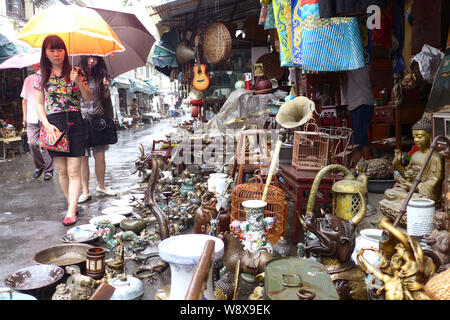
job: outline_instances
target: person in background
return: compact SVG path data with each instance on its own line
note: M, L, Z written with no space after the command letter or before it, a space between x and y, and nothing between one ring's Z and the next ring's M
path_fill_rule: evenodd
M37 144L39 136L41 125L36 109L35 100L35 91L33 86L35 75L34 73L25 79L21 94L22 99L23 117L23 125L26 130L31 154L36 169L32 176L33 180L39 178L44 172L44 180L47 181L53 178L54 163L47 149L41 149ZM37 72L40 68L39 62L31 67Z
M93 99L90 101L83 101L82 113L84 118L94 115L101 115L113 119L113 111L109 85L110 81L110 77L107 70L106 65L102 57L90 56L82 56L80 64L88 79L89 86L93 93ZM81 170L81 178L82 190L77 203L82 203L92 198L89 192L89 178L90 174L89 165L89 156L93 155L95 162L95 172L97 180L97 185L96 192L103 194L113 196L117 194L117 192L105 186L105 174L106 170L105 151L108 150L109 145L99 145L101 146L87 147L87 156L82 157Z
M66 227L77 223L78 209L78 200L81 188L81 157L85 155L85 128L80 110L80 97L87 101L92 100L92 92L82 71L78 68L72 68L64 41L59 36L51 35L43 40L40 64L41 69L36 73L34 82L36 110L50 141L56 141L57 131L68 130L68 135L70 148L69 152L48 151L55 162L59 176L59 182L68 204L66 216L62 222Z
M356 165L362 156L366 160L370 160L369 131L374 108L374 102L369 73L367 66L359 69L346 71L344 78L341 79L341 87L343 99L342 105L347 104L347 110L351 113L354 144L358 145L354 150L353 157L353 161Z

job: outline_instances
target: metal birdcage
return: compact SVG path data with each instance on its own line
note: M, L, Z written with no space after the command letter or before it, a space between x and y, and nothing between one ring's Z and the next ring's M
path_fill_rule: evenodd
M274 185L270 185L266 199L267 205L264 212L264 217L274 217L274 222L273 227L267 231L268 240L271 244L275 244L281 237L285 237L286 229L287 207L287 202L285 198L285 193L279 188ZM232 189L231 212L231 226L235 220L242 222L246 220L246 214L242 203L247 200L261 200L265 186L260 175L255 175L246 183L237 185ZM237 235L240 236L241 232L236 232L232 226L230 230Z
M310 122L305 125L304 131L295 131L294 136L292 166L298 170L319 170L328 164L329 146L330 140L328 134L320 131L318 126L314 123ZM312 130L308 130L311 128L312 126Z

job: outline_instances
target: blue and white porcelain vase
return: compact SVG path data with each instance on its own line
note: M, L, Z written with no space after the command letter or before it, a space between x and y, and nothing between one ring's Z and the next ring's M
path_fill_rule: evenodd
M243 233L242 237L243 241L244 250L248 250L251 252L257 252L263 250L265 250L272 254L273 250L272 246L268 240L266 230L270 229L273 225L273 218L271 217L264 218L264 211L267 203L261 200L248 200L241 203L246 213L246 221L244 221L239 225Z

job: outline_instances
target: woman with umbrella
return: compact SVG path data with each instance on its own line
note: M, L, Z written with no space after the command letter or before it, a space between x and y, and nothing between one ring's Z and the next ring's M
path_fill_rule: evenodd
M95 56L82 56L80 65L87 77L89 85L93 93L93 99L89 102L83 102L84 106L82 110L83 118L97 115L113 119L113 110L109 88L110 78L103 58ZM84 202L90 199L89 188L89 157L92 153L95 160L95 172L97 180L97 192L107 195L114 196L117 192L105 186L105 173L106 169L105 152L108 148L108 145L98 145L100 146L87 147L87 156L82 157L81 172L82 193L79 198L78 203ZM103 134L101 131L97 134Z
M68 209L63 224L67 226L76 224L78 211L77 205L81 187L81 157L85 155L85 130L80 110L80 97L87 101L92 100L92 92L82 71L78 68L72 68L64 41L56 35L48 35L43 42L40 64L41 70L36 73L34 85L36 92L36 110L50 141L55 141L57 130L62 131L68 129L70 152L62 152L50 151L50 155L54 160L59 172L59 183L68 203Z

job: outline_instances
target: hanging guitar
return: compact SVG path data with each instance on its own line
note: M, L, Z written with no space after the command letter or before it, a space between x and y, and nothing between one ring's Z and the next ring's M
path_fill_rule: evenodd
M207 66L205 64L201 64L200 61L198 46L199 42L199 37L198 34L195 38L195 43L196 59L197 61L195 66L194 64L193 70L194 75L192 83L193 87L197 90L202 91L206 90L210 85L210 78L207 73L206 70Z

